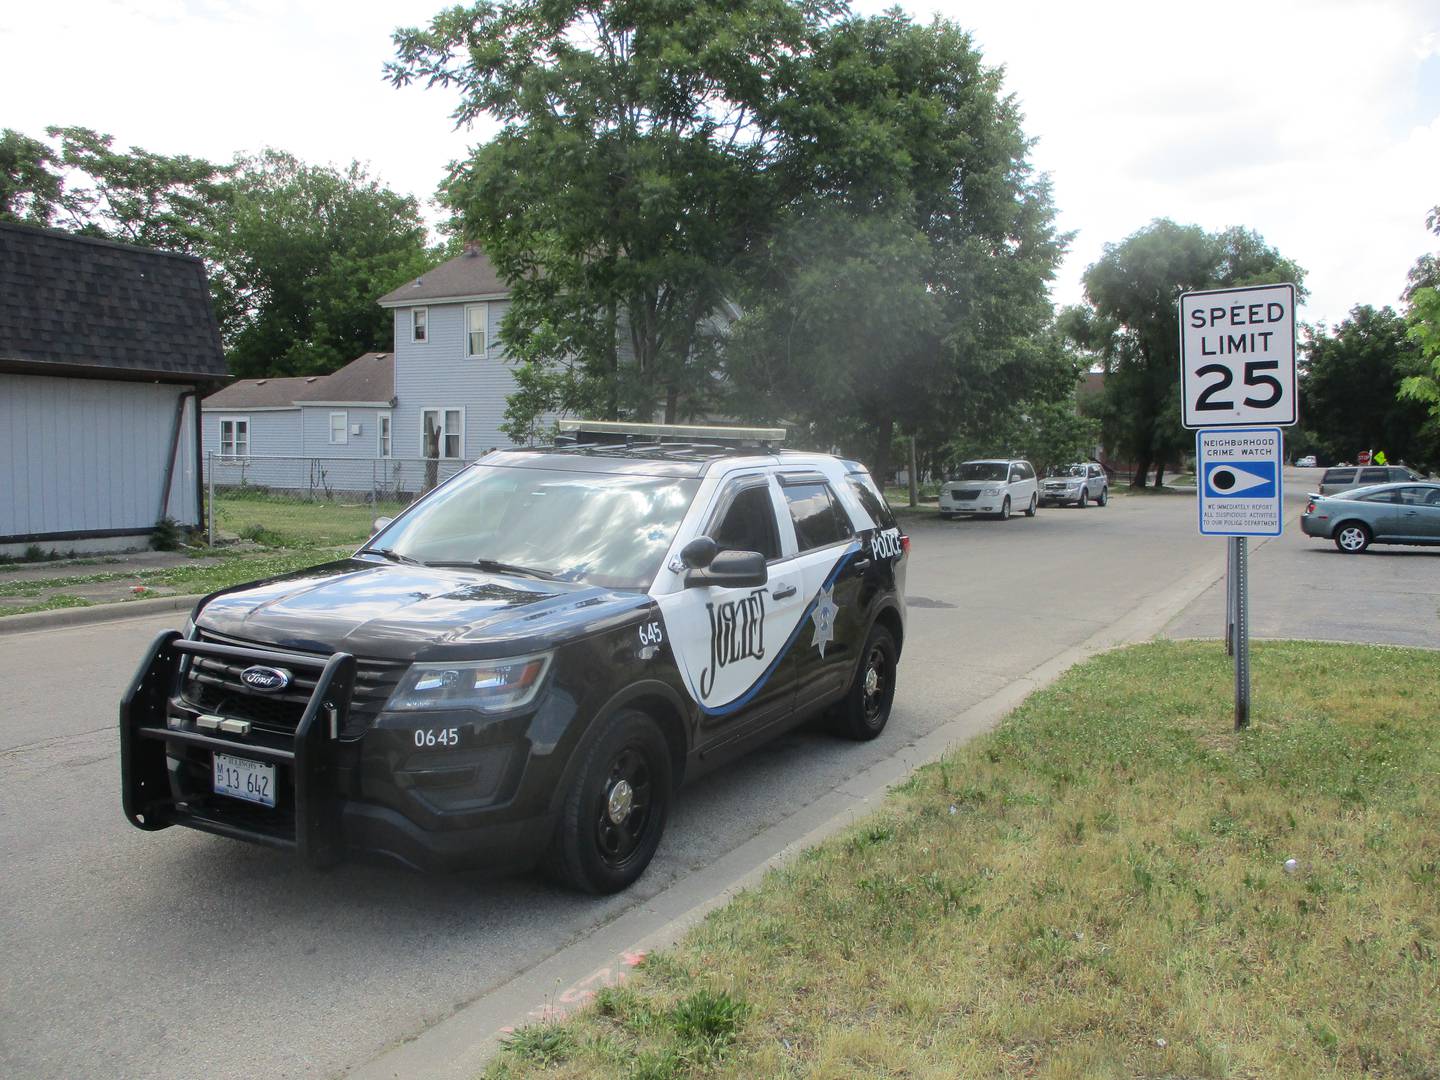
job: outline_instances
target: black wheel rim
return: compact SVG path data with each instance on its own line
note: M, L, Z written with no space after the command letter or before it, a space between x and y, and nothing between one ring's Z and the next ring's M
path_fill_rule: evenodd
M863 713L866 724L873 727L883 715L890 683L889 661L888 654L881 644L875 642L867 655L861 684L862 694Z
M598 797L595 816L595 835L596 849L602 861L613 869L622 869L644 845L653 819L653 773L647 755L637 747L627 746L617 754L611 765Z

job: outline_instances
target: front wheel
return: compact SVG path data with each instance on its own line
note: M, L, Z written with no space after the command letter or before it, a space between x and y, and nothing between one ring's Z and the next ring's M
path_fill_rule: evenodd
M1026 512L1026 516L1033 518L1036 514L1038 505L1038 495L1033 495L1029 506Z
M561 883L584 892L603 894L618 892L638 879L650 862L663 833L671 795L672 771L668 745L652 718L637 710L622 710L605 719L598 736L586 749L564 804L549 864L550 874Z
M1334 542L1337 549L1344 553L1357 554L1364 552L1372 541L1372 534L1368 527L1358 522L1347 522L1338 527L1334 535Z
M1011 502L1008 496L1004 500L999 515L1000 520L1008 520L1011 515Z
M1082 488L1077 504L1079 508L1083 509L1088 506L1089 500L1088 489Z
M1108 486L1102 488L1100 493L1096 500L1097 506L1104 508L1108 502Z
M850 688L834 711L834 728L837 733L858 741L868 741L878 736L887 724L894 698L897 652L893 637L885 627L877 624L871 629L862 652L862 661Z

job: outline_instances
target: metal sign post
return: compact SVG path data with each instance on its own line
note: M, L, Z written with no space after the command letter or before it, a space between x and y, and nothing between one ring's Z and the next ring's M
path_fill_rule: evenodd
M1248 562L1247 537L1230 537L1233 550L1235 607L1235 617L1233 639L1233 654L1235 662L1235 730L1245 729L1249 723L1250 701L1249 599L1248 588Z

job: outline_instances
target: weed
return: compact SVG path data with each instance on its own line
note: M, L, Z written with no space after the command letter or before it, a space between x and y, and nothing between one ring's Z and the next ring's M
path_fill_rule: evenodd
M541 1024L521 1027L501 1041L505 1049L521 1058L544 1065L549 1065L565 1060L575 1049L575 1039L566 1028L555 1025Z

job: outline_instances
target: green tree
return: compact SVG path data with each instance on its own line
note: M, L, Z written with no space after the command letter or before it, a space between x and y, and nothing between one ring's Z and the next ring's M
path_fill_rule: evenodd
M43 142L9 129L0 130L0 219L42 226L49 225L54 217L66 209L64 182L59 170L61 165L58 154Z
M416 80L459 90L458 123L489 115L503 124L498 136L453 170L444 194L465 236L479 242L513 290L502 333L510 353L523 362L509 412L511 433L521 437L544 410L649 418L658 408L669 421L704 410L714 395L716 359L738 263L775 214L768 170L779 151L772 117L792 66L833 10L826 4L768 0L594 0L518 0L451 8L425 28L396 32L398 58L388 69L397 86Z
M1428 253L1419 258L1410 272L1405 296L1408 302L1407 321L1409 340L1418 348L1422 362L1421 369L1402 380L1399 393L1403 399L1422 403L1427 407L1433 420L1440 423L1440 261L1436 255ZM1440 205L1427 214L1426 224L1431 231L1440 237Z
M1159 483L1165 466L1193 447L1193 436L1181 427L1178 308L1179 296L1186 291L1292 281L1303 298L1303 270L1267 245L1257 233L1237 227L1214 234L1160 218L1118 244L1107 244L1101 259L1087 269L1083 279L1090 307L1067 315L1067 325L1075 341L1094 355L1106 371L1105 393L1097 408L1106 449L1135 463L1133 486L1144 487L1152 465Z
M289 154L271 150L239 162L229 183L228 218L209 242L211 256L218 267L214 280L231 371L245 377L331 372L365 351L390 348L393 338L391 313L376 306L375 299L423 271L434 257L425 248L425 231L415 199L388 190L355 163L344 170L307 165Z
M1017 102L1003 93L1002 72L985 66L969 35L944 20L918 26L898 10L877 17L844 19L818 35L812 55L793 70L794 90L775 104L782 149L776 188L787 200L773 236L759 249L743 295L746 316L727 355L726 369L740 409L750 414L802 420L826 442L852 437L880 475L889 472L889 448L897 429L937 445L958 430L975 434L996 415L1033 397L1049 371L1047 353L1034 342L1052 313L1046 289L1068 238L1056 234L1048 181L1032 173Z
M1358 305L1332 333L1322 327L1305 342L1299 383L1301 412L1312 449L1329 461L1354 458L1363 449L1384 450L1391 460L1435 462L1437 458L1436 428L1423 401L1397 396L1405 379L1421 375L1425 368L1420 344L1408 337L1405 320L1391 309Z

